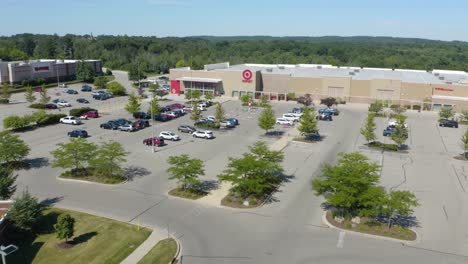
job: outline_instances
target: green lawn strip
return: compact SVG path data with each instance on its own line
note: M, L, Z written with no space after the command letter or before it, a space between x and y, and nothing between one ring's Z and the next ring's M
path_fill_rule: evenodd
M343 229L368 234L393 238L402 240L413 241L415 240L417 236L415 232L410 229L406 228L397 225L393 225L389 229L386 224L380 223L374 221L370 221L366 218L361 218L361 224L354 224L349 220L345 220L340 223L335 220L331 213L332 212L327 212L326 217L328 222L334 226Z
M182 188L176 188L169 191L169 195L175 196L177 197L189 199L196 200L203 197L207 195L208 193L204 191L195 189L187 189L183 190Z
M158 242L138 263L139 264L165 264L170 263L175 255L177 250L177 245L175 240L171 238L170 238Z
M31 235L14 240L10 237L11 242L19 247L18 251L8 256L8 263L45 263L49 264L60 263L119 263L123 260L141 244L147 239L152 231L143 227L138 231L136 226L122 222L74 211L52 208L46 210L43 221L40 226L41 229L37 235ZM76 219L73 239L75 244L72 248L64 249L57 247L57 244L63 241L57 239L53 231L53 224L57 221L58 214L67 213Z

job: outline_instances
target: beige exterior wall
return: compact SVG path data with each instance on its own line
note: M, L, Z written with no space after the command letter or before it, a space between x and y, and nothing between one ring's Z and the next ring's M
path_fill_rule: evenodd
M468 86L453 85L443 84L434 84L430 85L431 89L432 87L433 95L452 96L464 97L468 97Z
M331 95L329 93L330 89L342 89L342 90L341 94L343 95L338 97L348 97L350 93L351 78L345 77L326 77L322 79L322 83L321 94L325 96Z
M402 81L398 80L376 79L372 79L374 80L370 80L371 89L370 92L370 97L379 99L383 99L382 98L378 98L379 96L379 91L392 91L392 96L388 99L391 100L400 100L401 86Z
M280 93L287 94L289 90L290 76L285 74L276 74L262 73L263 85L263 92L278 93Z
M290 77L289 82L290 92L293 92L297 94L295 95L312 94L320 94L322 90L322 78L318 78L296 77Z
M426 98L431 98L432 96L432 89L430 85L429 84L409 83L405 83L404 81L401 85L401 100L410 101L416 101L421 102Z

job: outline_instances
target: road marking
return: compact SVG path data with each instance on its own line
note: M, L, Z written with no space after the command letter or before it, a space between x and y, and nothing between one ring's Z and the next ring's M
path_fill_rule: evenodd
M338 238L337 247L338 248L343 248L344 244L344 240L345 236L346 233L343 231L342 230L339 234Z

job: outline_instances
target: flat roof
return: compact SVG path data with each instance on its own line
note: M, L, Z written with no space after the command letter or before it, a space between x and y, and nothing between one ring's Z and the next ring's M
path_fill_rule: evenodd
M330 65L312 64L240 64L230 66L226 68L211 70L214 71L242 71L247 69L253 71L259 71L263 74L281 74L288 75L292 77L308 77L312 78L331 77L347 77L356 80L370 80L374 79L395 80L399 80L403 82L429 84L443 84L468 85L468 73L461 71L435 70L429 72L421 70L402 69L347 67L339 67Z
M182 78L178 78L175 80L182 81L200 82L211 83L218 83L222 81L221 79L206 78L190 77L180 77Z

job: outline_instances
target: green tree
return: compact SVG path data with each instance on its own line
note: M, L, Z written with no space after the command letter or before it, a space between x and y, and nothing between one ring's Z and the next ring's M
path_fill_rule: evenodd
M90 65L87 63L83 61L79 62L78 62L76 70L76 76L77 80L81 80L85 82L93 82L94 78L94 73Z
M186 67L186 63L185 60L181 59L182 60L178 60L175 65L176 68L179 68Z
M214 93L207 92L204 96L207 101L210 101L214 99L215 97Z
M376 126L375 119L375 114L371 112L369 112L367 117L366 120L364 127L363 126L360 130L361 136L362 134L368 143L369 144L377 139L377 137L375 133Z
M94 80L93 85L94 83L94 86L98 89L105 89L107 85L107 78L104 76L97 76Z
M94 168L94 172L100 175L109 177L120 176L123 174L123 170L121 164L126 162L126 157L130 152L126 152L121 143L114 141L110 141L102 144L96 152L94 157L89 161L90 166Z
M383 104L381 100L377 100L377 101L371 104L370 105L368 109L368 111L373 113L378 114L383 110Z
M260 141L249 147L250 153L244 153L241 158L234 158L230 157L227 169L217 177L222 181L227 181L232 183L231 193L239 196L245 199L251 196L255 196L256 198L260 198L274 190L274 189L281 181L279 175L283 172L283 168L281 164L284 159L284 154L280 151L275 151L269 150L265 142Z
M140 80L140 76L139 67L138 63L132 63L129 68L128 74L128 78L129 80L134 82L134 83Z
M36 100L36 96L34 95L34 91L32 87L33 86L28 86L27 88L26 86L25 98L28 102L32 104Z
M463 148L466 153L468 150L468 128L464 133L461 139L461 140L463 144Z
M189 90L185 90L184 92L184 96L186 100L191 100L192 98L192 91L190 88Z
M264 108L258 119L258 124L261 129L265 130L265 134L267 134L269 130L273 128L276 122L275 114L271 106Z
M112 82L107 84L107 91L111 93L116 96L121 96L125 95L126 91L125 87L120 84L121 83L116 82Z
M333 105L337 104L337 102L336 98L332 97L326 97L328 98L321 99L321 104L324 105L325 105L330 108Z
M181 188L184 190L193 186L200 183L199 176L205 173L204 169L204 165L202 160L194 158L190 158L187 154L183 154L178 156L170 156L167 161L170 166L166 171L171 175L168 179L176 179L179 184L181 184Z
M392 104L391 109L395 114L404 114L402 113L406 112L406 108L398 105L393 105Z
M150 83L149 85L149 89L153 94L154 97L156 92L156 91L160 89L160 87L158 83Z
M45 85L44 83L41 87L40 95L40 99L39 99L41 104L46 104L50 101L51 97L49 96L48 95L47 90Z
M192 121L196 122L200 120L202 116L202 114L200 108L198 107L198 103L195 103L193 107L193 109L191 113L191 117L190 117Z
M380 211L381 214L387 217L388 228L390 228L392 224L392 220L396 217L407 217L413 214L413 207L419 206L418 201L413 193L409 191L390 191L385 200L384 205Z
M50 153L55 157L52 163L53 167L67 168L71 168L72 175L76 176L84 173L90 161L96 156L96 152L98 148L96 144L87 142L85 138L71 138L69 143L61 143L57 144L58 148Z
M21 161L29 154L30 150L29 146L17 135L14 134L10 131L2 131L0 134L0 165L10 164L14 163L18 163Z
M20 230L25 231L31 231L41 218L44 207L38 202L37 198L33 197L28 191L24 191L20 196L16 198L12 206L8 211L7 218L12 222L14 226Z
M394 133L391 134L391 139L397 144L400 149L403 144L404 144L408 136L408 131L406 127L405 120L406 122L406 116L399 114L395 116L395 118L397 123L394 129Z
M192 90L191 93L191 99L192 99L198 102L200 99L202 95L202 94L200 90Z
M161 111L161 107L160 107L158 99L155 96L150 102L150 104L149 111L152 116L157 116L159 115Z
M128 102L125 108L130 114L133 114L140 111L141 105L141 103L138 97L133 93L133 92L129 94Z
M448 119L453 117L454 116L454 112L452 108L448 107L442 107L439 112L439 115L441 119Z
M18 129L26 127L31 125L32 121L32 116L30 115L26 115L22 117L14 115L12 116L8 116L3 119L3 125L5 129Z
M12 169L6 166L0 166L0 199L2 200L6 200L10 199L15 192L16 191L16 187L15 182L17 177L14 173Z
M1 98L9 100L11 96L10 86L5 84L2 87L2 91Z
M345 215L357 215L369 208L367 205L371 202L369 199L381 200L382 198L374 197L374 195L380 193L375 190L376 185L379 181L380 166L376 163L370 162L368 158L359 152L353 152L351 153L338 153L340 158L337 165L333 166L329 164L323 165L321 169L322 173L319 177L312 182L312 187L316 194L324 196L327 204L335 207ZM372 204L371 209L375 206ZM371 192L373 195L369 195Z
M216 107L215 118L215 122L218 124L224 121L225 119L225 112L223 108L221 103L217 103Z
M57 219L57 223L53 225L56 235L58 239L65 239L66 244L68 242L67 240L74 236L74 229L75 219L68 214L60 214Z
M243 94L245 95L241 95L240 98L240 99L243 104L244 105L248 104L251 100L252 102L252 95L248 94Z
M260 98L260 106L262 107L266 107L270 105L269 103L268 96L264 95L263 94Z
M313 134L318 132L317 125L316 113L308 107L306 107L305 106L303 115L300 121L300 123L298 127L298 131L307 139L312 137Z

